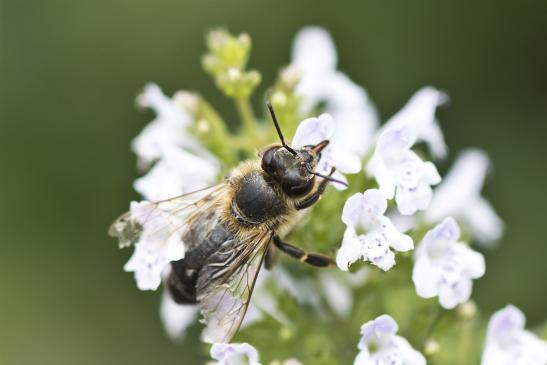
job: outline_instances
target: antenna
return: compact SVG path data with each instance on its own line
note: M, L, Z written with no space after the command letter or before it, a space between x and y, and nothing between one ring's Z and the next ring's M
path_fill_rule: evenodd
M267 102L267 106L269 110L274 124L281 141L283 147L287 150L292 154L296 156L297 152L292 148L286 144L285 140L279 125L274 111L272 106L270 102Z
M325 175L315 172L313 172L313 174L331 182L337 183L342 185L346 187L346 188L349 187L349 184L343 181L333 178L329 175Z

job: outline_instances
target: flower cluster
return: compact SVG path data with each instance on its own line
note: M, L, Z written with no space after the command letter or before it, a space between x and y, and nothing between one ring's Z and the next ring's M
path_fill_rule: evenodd
M358 345L360 351L355 360L354 365L396 364L417 365L425 365L426 361L423 355L411 347L407 340L397 335L398 326L394 319L388 315L382 315L364 324L361 328L361 338Z
M272 355L271 348L285 348L289 342L299 341L313 349L301 354L306 363L348 363L347 351L336 349L328 331L310 334L310 323L321 321L321 328L338 328L340 317L348 328L340 337L357 335L356 323L363 323L355 364L426 364L426 358L452 349L453 345L444 345L444 327L436 327L444 313L456 308L467 315L445 317L445 321L479 321L476 310L470 311L473 281L485 275L485 258L473 248L475 244L493 246L503 236L504 224L481 192L490 164L486 153L475 148L462 151L443 180L437 167L449 154L436 112L449 98L444 92L428 86L417 91L399 111L380 126L378 114L366 91L337 68L338 55L330 34L320 27L306 27L295 36L291 59L267 94L277 113L280 126L291 146L298 148L329 140L315 171L319 181L329 175L336 190L327 192L317 208L299 215L290 238L313 242L315 250L336 253L335 261L339 269L305 272L284 261L269 273L260 273L240 336L261 348L260 353L248 343L215 343L209 354L216 365L261 365L259 357L291 359L271 364L300 365L290 352ZM134 253L123 269L133 272L139 290L157 290L171 272L171 262L183 259L187 249L179 230L186 224L179 208L151 204L212 186L242 159L256 158L256 151L276 140L277 132L274 126L256 117L249 99L261 81L260 72L247 69L251 48L251 38L245 34L234 36L223 30L213 30L207 38L208 53L202 59L203 66L223 94L232 100L241 118L241 127L234 132L226 126L220 114L198 94L180 90L168 98L156 84L148 84L136 100L139 106L153 109L157 116L133 141L132 147L143 175L134 182L134 188L145 200L131 203L128 216L112 227L122 246L134 245ZM494 314L489 324L481 364L547 364L547 344L524 328L524 315L512 305ZM167 333L173 338L181 338L198 315L198 307L178 304L164 291L160 312ZM253 342L264 337L264 333L272 334L264 344ZM414 313L429 313L423 319Z

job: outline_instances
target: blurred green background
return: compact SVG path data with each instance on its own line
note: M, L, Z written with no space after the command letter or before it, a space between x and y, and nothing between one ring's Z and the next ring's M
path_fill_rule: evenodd
M491 312L511 301L527 314L530 325L547 319L545 207L547 203L545 158L547 154L547 2L532 0L510 1L357 1L353 2L283 1L212 1L56 0L40 1L0 0L0 197L0 364L197 364L196 344L174 345L164 336L158 317L159 294L137 291L132 276L121 270L130 252L117 250L116 242L106 236L107 225L137 197L130 185L136 177L135 158L129 151L129 142L154 115L135 111L134 97L147 81L155 81L170 94L179 88L198 90L232 120L237 114L200 68L204 31L219 25L251 34L254 45L250 65L262 72L265 86L271 84L279 68L289 62L291 39L303 25L316 24L329 28L338 44L340 68L368 90L384 120L400 108L417 88L430 84L449 92L452 103L438 113L453 156L463 147L480 146L490 154L495 166L485 191L508 226L500 249L487 253L487 275L476 284L474 296L485 311ZM189 336L198 336L196 327Z

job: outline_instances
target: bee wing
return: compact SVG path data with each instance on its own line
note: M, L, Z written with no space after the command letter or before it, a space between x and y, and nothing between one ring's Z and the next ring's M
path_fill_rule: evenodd
M120 248L126 247L137 244L137 242L154 242L154 244L166 244L173 239L182 242L181 238L190 221L201 212L216 204L219 198L227 187L227 183L223 182L215 186L196 191L173 198L157 202L132 202L130 210L116 219L109 229L109 235L118 239Z
M232 241L225 242L217 252L211 256L200 272L196 287L197 297L206 327L202 334L202 339L209 343L219 342L228 343L238 330L246 312L259 270L272 237L272 233L268 231L258 231L257 233L243 240L237 238Z

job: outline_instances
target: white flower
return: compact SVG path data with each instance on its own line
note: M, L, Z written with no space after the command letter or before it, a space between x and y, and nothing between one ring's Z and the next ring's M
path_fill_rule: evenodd
M139 240L135 245L135 249L132 256L124 266L124 270L128 272L134 272L137 286L140 290L156 290L159 286L161 282L161 274L169 262L179 260L184 257L184 246L181 242L180 237L168 230L163 230L162 228L171 224L178 224L172 220L176 217L165 214L160 210L155 208L145 200L141 202L131 202L130 209L131 215L131 219L142 225L142 231Z
M450 215L471 229L473 235L480 243L490 243L500 238L503 233L503 223L489 203L480 194L490 162L487 155L483 151L475 149L470 149L461 153L452 168L435 191L430 205L426 213L426 219L431 222L438 222L443 218Z
M309 113L321 103L325 103L325 112L331 114L337 122L337 128L333 138L333 142L340 144L348 151L362 156L368 151L374 131L378 124L377 114L364 89L357 85L341 72L336 70L337 62L336 48L330 35L325 29L318 27L305 27L297 34L293 43L291 68L299 71L301 77L296 89L297 93L302 96L302 112Z
M172 340L179 340L183 338L186 330L196 319L199 312L199 307L192 305L183 305L176 303L168 292L164 290L160 308L160 315L165 331Z
M410 237L397 231L389 219L383 215L387 208L387 202L378 189L371 189L361 193L355 194L346 201L343 211L342 220L347 226L341 247L337 255L336 261L340 269L347 271L350 264L361 258L372 263L387 272L395 263L395 256L391 248L400 251L407 251L413 249L413 243ZM365 233L357 233L364 229Z
M435 227L427 232L415 254L415 262L412 277L418 295L424 298L439 296L440 305L447 309L452 309L458 304L466 302L470 297L472 289L472 279L483 277L485 270L485 264L483 255L474 251L464 244L457 241L460 236L460 231L456 222L452 217L448 217Z
M235 344L215 343L212 347L210 353L211 357L216 360L215 365L260 365L258 353L254 347L246 343Z
M415 93L403 108L396 114L383 126L382 131L394 128L410 127L416 134L417 141L423 141L427 143L431 152L434 157L439 158L445 157L447 153L447 149L442 132L435 117L436 108L448 101L448 96L444 93L431 87L424 87Z
M402 337L395 334L398 330L398 325L392 317L384 314L364 324L361 328L361 332L362 336L358 346L361 351L355 359L354 365L425 365L426 361L423 355L419 352L412 348L408 341Z
M485 346L483 351L481 365L547 365L547 342L538 338L532 333L525 329L525 318L523 313L517 308L511 305L509 305L494 314L490 319L487 332Z
M272 271L274 282L277 287L287 293L299 303L309 305L315 308L319 308L321 304L321 299L312 279L308 277L299 277L292 275L286 270L281 267L277 267L274 271Z
M278 303L278 297L272 292L271 287L273 285L277 285L277 278L272 274L282 270L282 268L277 268L273 272L268 270L260 270L255 285L249 306L241 324L241 328L244 328L258 321L263 320L265 315L276 320L283 325L289 325L290 321L280 309Z
M319 286L324 298L336 315L342 318L347 318L350 314L353 304L353 295L354 290L362 285L366 281L369 272L368 268L363 268L354 273L343 273L340 271L321 271L319 274Z
M374 176L378 183L380 190L387 199L395 198L399 212L405 215L412 215L418 210L426 210L432 198L432 191L431 186L439 183L441 178L434 164L429 161L425 162L414 152L410 149L416 141L416 133L408 126L390 128L381 133L378 139L375 151L367 167L368 174Z
M194 191L213 185L219 172L219 163L213 158L206 158L195 155L177 147L165 147L163 156L152 168L146 175L138 179L134 183L134 188L138 192L147 200L152 201L158 201L170 198Z
M333 166L338 170L333 174L334 178L347 182L342 173L357 173L361 168L361 162L359 156L353 153L348 152L332 141L321 153L321 159L317 167L316 171L323 174L328 175ZM330 140L335 131L335 123L332 117L327 114L323 114L316 118L310 118L306 119L299 124L292 141L293 147L300 147L308 145L314 145L326 139ZM345 188L342 184L333 184L339 189Z
M185 129L191 123L192 117L177 103L172 99L164 95L159 87L155 84L147 84L142 94L138 96L137 102L140 106L152 108L156 112L157 117L143 129L139 135L133 140L132 147L138 158L139 168L144 169L156 160L162 157L165 147L170 146L195 145L195 141L187 135Z

